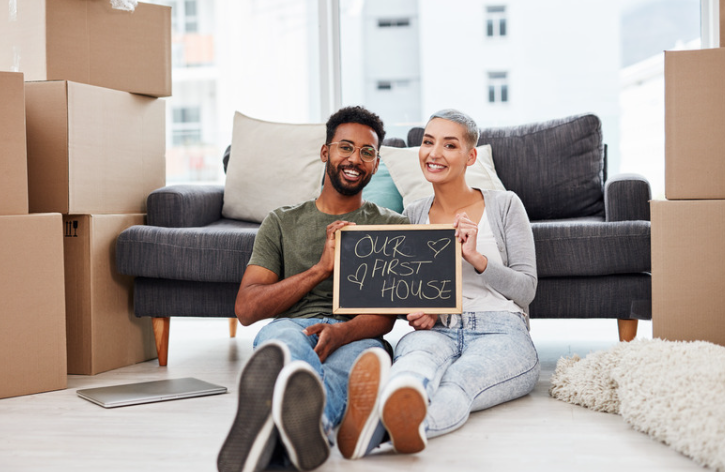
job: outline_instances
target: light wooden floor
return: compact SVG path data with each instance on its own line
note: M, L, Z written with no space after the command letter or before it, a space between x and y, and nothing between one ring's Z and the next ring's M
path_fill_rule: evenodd
M0 400L0 472L46 471L141 472L175 471L214 472L217 451L226 435L235 411L238 373L251 352L251 341L259 327L239 328L236 340L228 338L227 320L172 319L169 367L160 368L152 361L93 376L70 376L67 390ZM414 470L418 472L447 470L466 471L617 471L674 471L701 470L700 466L669 448L630 428L619 416L595 412L551 399L548 394L549 380L558 358L576 353L582 356L593 350L605 349L616 342L616 321L532 320L532 332L542 363L542 375L537 388L529 396L473 415L467 424L456 432L430 441L428 448L418 455L404 456L384 451L358 461L345 461L336 449L321 471L385 471ZM77 397L75 389L188 376L227 386L230 394L106 410ZM651 322L640 322L640 337L651 338ZM390 337L393 342L408 330L401 322Z

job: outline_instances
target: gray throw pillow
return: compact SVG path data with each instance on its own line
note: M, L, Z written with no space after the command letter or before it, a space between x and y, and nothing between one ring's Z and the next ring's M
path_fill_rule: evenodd
M515 192L521 199L531 220L543 220L589 216L604 216L603 189L603 145L600 119L592 113L512 127L482 129L479 144L491 144L497 174L507 189Z

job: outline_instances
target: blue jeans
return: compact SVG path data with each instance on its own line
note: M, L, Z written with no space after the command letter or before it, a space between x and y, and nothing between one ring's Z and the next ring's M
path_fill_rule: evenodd
M467 420L471 411L482 410L527 394L533 390L539 378L540 368L538 357L522 314L507 312L479 312L460 315L441 315L432 330L413 331L405 335L396 346L395 361L391 370L391 378L401 375L412 376L421 381L426 390L429 400L428 414L425 421L426 435L430 438L450 432L462 426Z
M286 344L291 352L290 361L301 360L307 362L319 375L323 383L326 393L326 404L323 417L323 427L328 437L333 438L333 429L341 422L347 403L348 377L353 364L360 353L371 347L384 347L380 339L365 339L353 342L342 346L335 351L322 363L313 349L319 339L317 335L308 336L301 332L306 328L315 324L322 323L333 324L343 322L332 318L280 318L272 321L261 329L253 343L254 348L268 340L277 340Z

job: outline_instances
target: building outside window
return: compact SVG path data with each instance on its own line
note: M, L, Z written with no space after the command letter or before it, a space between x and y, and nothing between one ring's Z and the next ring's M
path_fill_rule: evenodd
M488 103L494 103L499 102L504 103L508 102L509 98L508 83L508 72L488 72Z
M486 37L506 37L507 33L507 29L506 6L486 6Z
M378 19L378 26L381 28L410 27L410 18L400 18L398 19Z
M602 131L609 150L609 175L619 172L641 172L652 182L654 194L663 184L663 175L650 173L651 163L664 161L661 150L646 156L640 149L654 149L654 145L631 145L632 136L653 135L648 142L662 143L662 114L660 105L644 107L647 101L663 100L662 92L645 93L637 82L620 82L620 72L691 39L699 37L700 0L621 0L548 0L468 0L462 3L422 0L339 0L340 23L339 47L342 105L363 104L383 117L389 137L405 138L410 127L424 125L431 113L443 108L458 108L472 116L481 127L511 126L593 111L602 119ZM167 182L209 181L224 182L221 158L231 139L235 110L257 119L294 123L323 123L328 116L322 116L321 73L319 0L145 0L172 7L173 95L167 101ZM646 83L661 87L662 80L654 78ZM640 117L647 111L652 119ZM644 121L653 125L643 130Z
M198 145L202 143L202 128L201 115L199 107L180 107L173 109L172 134L172 147L183 146Z

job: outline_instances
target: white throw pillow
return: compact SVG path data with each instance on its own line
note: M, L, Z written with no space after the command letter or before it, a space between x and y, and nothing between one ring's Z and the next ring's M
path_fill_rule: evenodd
M433 194L433 185L425 179L421 170L418 155L419 147L401 148L382 146L380 153L381 158L386 165L396 186L403 197L403 203L405 207L416 200ZM466 182L472 187L493 190L506 190L496 173L490 145L477 146L477 161L466 170Z
M269 212L281 206L296 204L318 197L324 173L324 166L320 158L320 150L326 139L326 124L291 124L268 122L251 118L237 112L234 119L232 146L227 170L222 215L227 218L256 222L261 222Z

